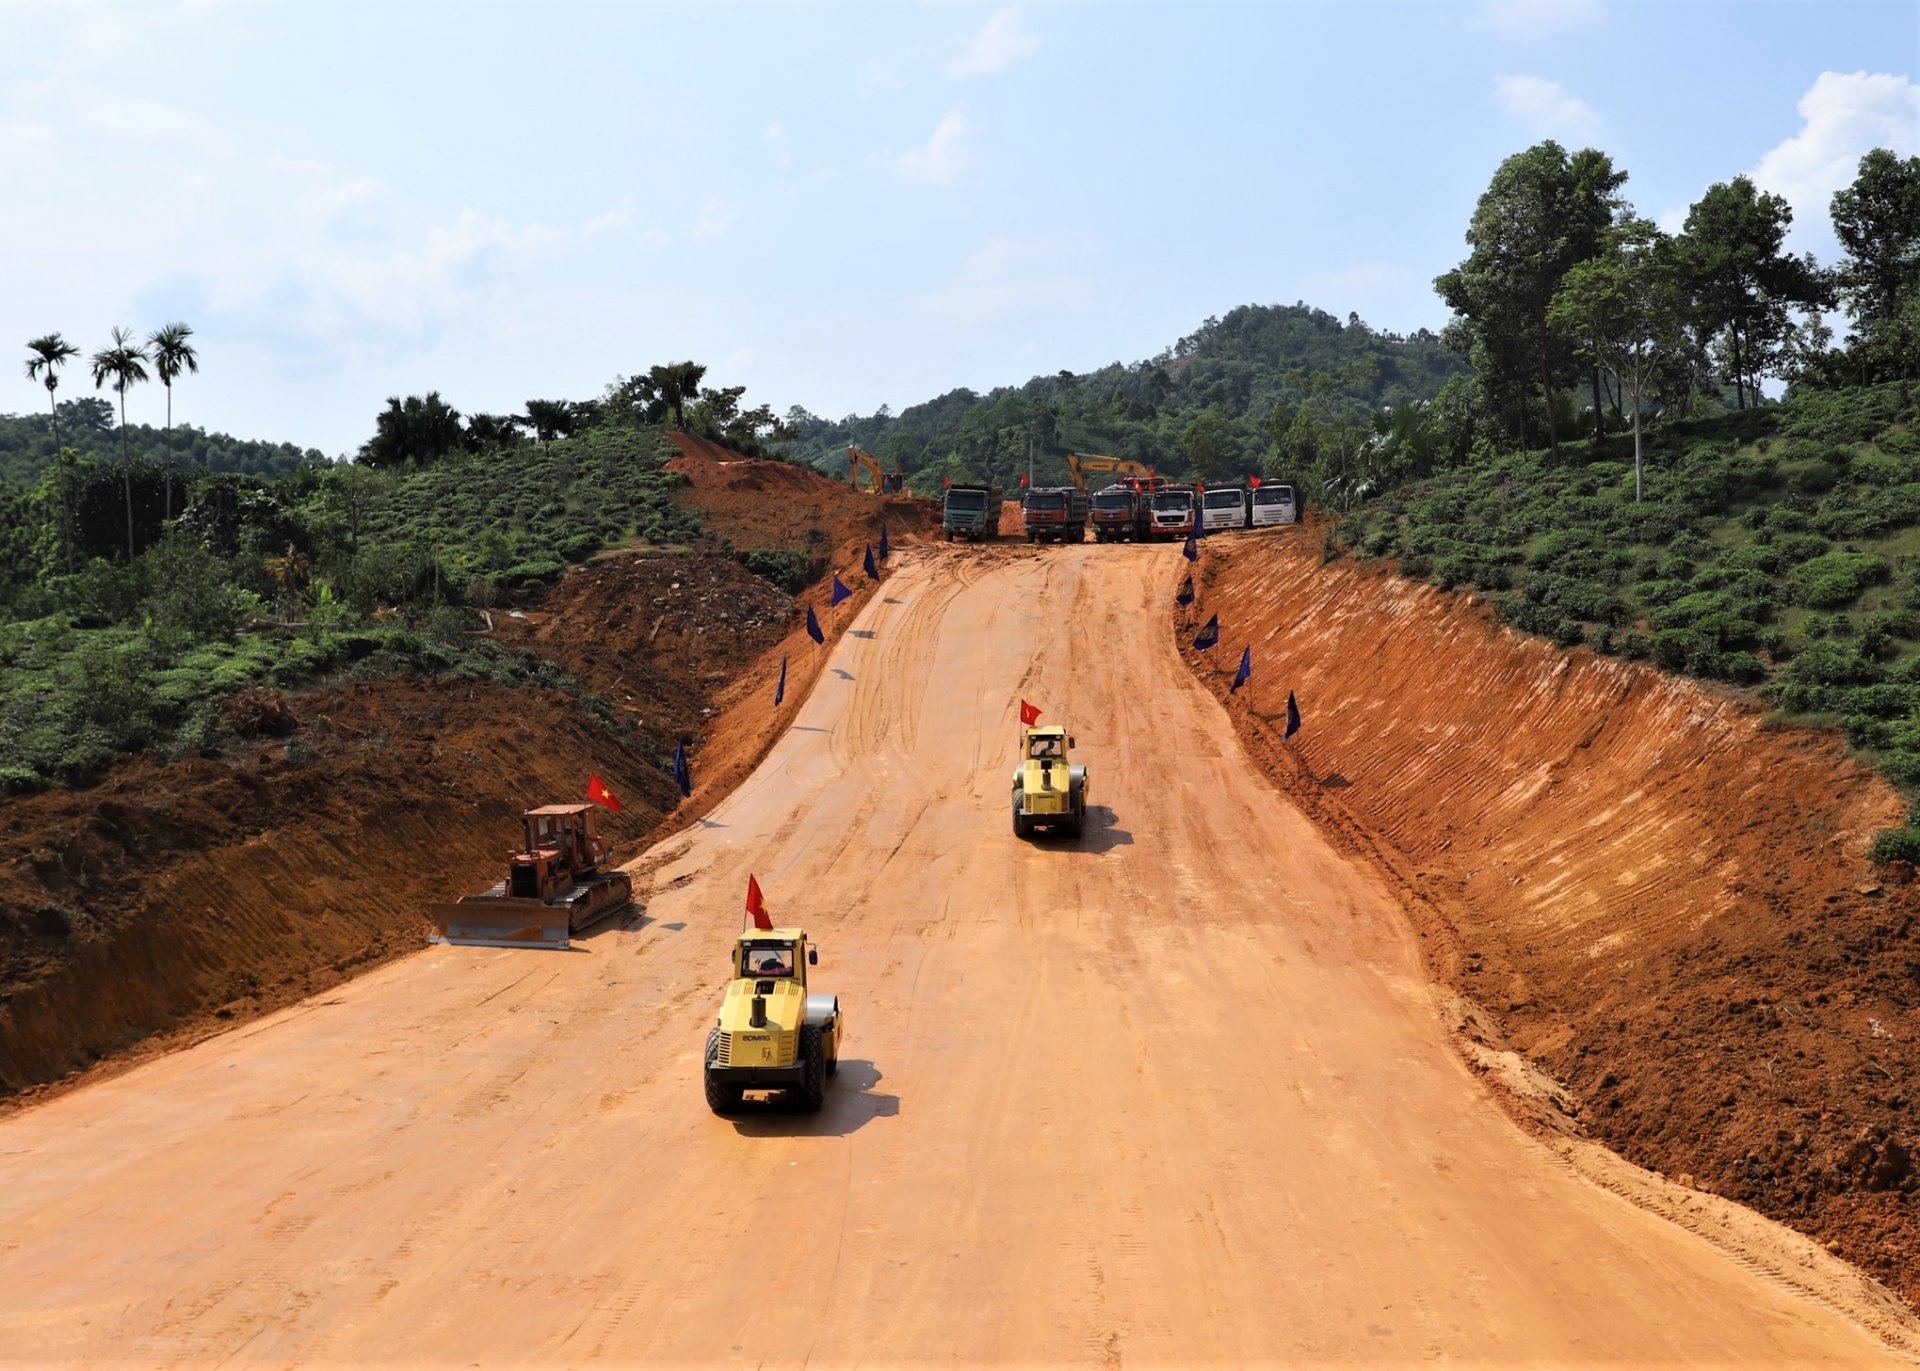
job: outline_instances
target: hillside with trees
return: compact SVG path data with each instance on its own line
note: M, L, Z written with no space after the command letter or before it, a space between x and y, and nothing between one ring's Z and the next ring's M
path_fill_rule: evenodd
M1296 306L1242 306L1212 319L1153 359L1076 374L1064 371L982 394L962 388L894 415L888 409L831 423L797 408L786 415L797 455L834 474L845 473L849 443L865 448L920 488L936 487L943 477L989 479L1010 487L1027 469L1030 438L1037 482L1064 483L1066 451L1094 452L1141 461L1163 472L1215 479L1240 472L1283 472L1311 484L1340 477L1342 456L1360 447L1373 433L1373 416L1429 401L1466 370L1436 336L1423 331L1407 337L1374 330L1350 313L1345 322L1324 310Z
M1672 236L1638 216L1620 191L1627 177L1591 148L1571 155L1549 142L1503 162L1472 218L1469 257L1435 284L1458 314L1447 335L1474 363L1468 389L1477 437L1468 453L1380 467L1376 497L1358 505L1329 532L1326 552L1395 559L1401 574L1487 593L1501 618L1519 630L1747 688L1798 721L1833 725L1909 794L1920 782L1920 355L1920 159L1874 150L1830 206L1845 258L1827 267L1783 251L1791 209L1741 176L1710 188ZM1920 829L1882 834L1879 855L1920 859ZM1578 416L1568 397L1594 387L1605 403ZM1837 344L1824 312L1842 308L1846 334Z

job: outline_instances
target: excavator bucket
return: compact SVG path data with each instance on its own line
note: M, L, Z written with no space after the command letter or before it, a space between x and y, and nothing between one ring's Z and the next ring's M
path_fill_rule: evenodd
M553 903L505 895L505 881L484 893L434 907L430 915L433 927L428 941L442 944L486 947L568 949L572 934L578 933L632 903L632 881L625 871L612 871L570 888L566 897Z

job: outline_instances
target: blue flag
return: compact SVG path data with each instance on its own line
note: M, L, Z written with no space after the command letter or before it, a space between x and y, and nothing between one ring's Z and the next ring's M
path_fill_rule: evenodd
M1249 644L1244 650L1238 669L1230 690L1230 694L1235 692L1249 681L1251 676L1251 648Z
M1193 641L1192 647L1197 650L1206 650L1216 646L1219 640L1219 628L1217 614L1210 617L1207 623Z
M878 574L872 547L868 545L864 551L863 569L866 576L871 580L878 580Z
M1287 719L1285 731L1283 735L1283 741L1290 740L1292 736L1300 730L1301 724L1301 717L1294 693L1290 690L1287 702Z
M683 797L691 796L690 770L688 765L685 740L681 739L677 744L673 767L673 775Z
M1191 562L1197 561L1198 557L1197 546L1198 527L1190 532L1183 551L1184 558Z
M788 661L787 656L783 654L777 682L775 704L777 709L783 702L786 683Z
M1182 606L1192 605L1196 597L1192 577L1190 575L1183 580L1176 597L1176 602Z
M851 596L852 592L836 574L833 579L833 583L830 598L830 607L835 606Z
M824 644L824 636L813 606L807 606L806 632L818 644Z
M879 536L879 557L882 562L889 558L889 540L887 527L882 523Z

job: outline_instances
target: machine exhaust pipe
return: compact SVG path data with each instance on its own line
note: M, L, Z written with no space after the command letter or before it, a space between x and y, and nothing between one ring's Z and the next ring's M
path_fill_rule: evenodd
M752 998L750 1021L750 1026L756 1028L763 1028L767 1026L766 1003L765 997L757 995Z

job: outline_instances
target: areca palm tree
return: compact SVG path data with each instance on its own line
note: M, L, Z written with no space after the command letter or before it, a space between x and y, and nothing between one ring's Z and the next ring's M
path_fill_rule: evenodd
M129 561L135 556L131 492L131 468L127 450L125 395L131 385L149 379L146 367L148 356L143 346L135 343L131 331L116 326L112 331L113 346L93 353L91 360L92 375L97 390L110 382L119 396L122 443L122 461L126 511Z
M25 364L26 377L30 380L40 380L48 392L55 448L60 449L55 392L58 385L58 370L67 360L80 355L80 348L65 341L58 332L28 341L27 345L32 355Z
M198 373L197 351L186 341L194 331L182 322L170 322L150 335L146 345L151 349L156 371L167 391L167 412L166 429L168 436L169 469L166 480L166 518L171 519L171 498L173 479L170 434L171 424L171 387L174 379L185 372Z

